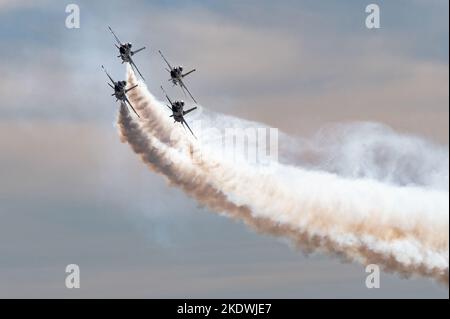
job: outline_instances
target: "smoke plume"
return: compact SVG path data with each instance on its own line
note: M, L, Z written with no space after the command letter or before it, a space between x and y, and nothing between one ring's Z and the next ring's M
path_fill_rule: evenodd
M336 143L329 139L320 144L320 136L308 141L297 141L284 135L280 136L281 161L272 163L268 166L248 164L242 158L219 153L220 144L217 137L208 137L198 142L170 119L167 107L150 94L143 83L129 93L129 98L142 119L133 118L124 104L120 108L118 123L121 140L129 144L133 150L151 170L166 177L170 185L181 188L184 192L212 210L243 222L259 232L286 238L306 252L322 251L339 257L344 260L377 264L387 271L392 271L404 276L419 275L432 278L448 285L449 216L448 175L448 151L414 137L402 136L375 124L362 124L337 128ZM203 111L199 118L206 127L249 127L257 124ZM133 73L128 69L128 83L133 86L137 81ZM296 149L285 156L282 152L286 145ZM365 143L361 147L358 143L358 132L362 133ZM425 160L420 160L424 149L428 151ZM422 144L422 150L414 147Z

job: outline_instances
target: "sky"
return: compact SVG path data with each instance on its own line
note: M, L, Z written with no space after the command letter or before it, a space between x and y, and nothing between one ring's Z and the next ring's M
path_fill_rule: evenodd
M113 99L100 65L104 64L115 79L124 78L126 68L120 64L108 24L116 31L120 38L148 48L135 56L135 61L146 78L149 90L159 95L159 86L169 78L157 50L161 50L172 63L198 69L189 79L189 88L205 107L214 111L269 125L295 137L308 137L329 124L367 121L383 123L400 133L416 135L448 148L449 124L448 1L377 1L381 10L381 29L371 31L365 27L365 8L369 1L134 1L23 1L0 0L0 97L0 297L51 298L109 297L138 298L400 298L448 298L448 288L424 278L405 279L395 274L382 273L380 289L366 289L363 265L341 262L335 258L318 253L306 255L280 239L256 233L244 225L208 211L180 191L167 185L163 178L150 172L118 137L115 124L118 106ZM68 290L64 285L66 264L79 264L81 272L81 288ZM67 29L65 8L70 2L80 6L80 29Z

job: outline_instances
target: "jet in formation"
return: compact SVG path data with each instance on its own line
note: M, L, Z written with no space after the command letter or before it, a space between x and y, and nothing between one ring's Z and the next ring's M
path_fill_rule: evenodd
M185 77L195 71L197 69L193 69L188 72L184 73L183 72L183 67L181 66L172 67L170 63L168 61L164 56L160 50L159 52L160 54L163 59L166 63L168 65L169 69L165 68L170 74L171 78L169 80L174 86L177 85L182 89L184 94L186 94L185 91L187 91L191 97L194 102L197 103L197 102L190 92L186 86L183 81L184 77Z
M162 86L161 87L161 88L168 101L171 105L165 105L171 110L172 114L172 115L169 116L174 118L174 123L177 122L181 123L184 128L184 124L185 124L193 136L196 138L195 134L192 131L185 119L184 116L189 113L198 108L194 107L188 110L184 111L184 107L185 103L183 100L178 100L172 101L167 94Z
M185 102L182 100L178 100L172 101L167 94L162 86L160 86L170 105L166 105L172 113L170 116L174 119L174 123L179 122L186 130L186 126L195 138L196 137L183 116L198 108L196 107L191 108L188 110L184 111ZM145 49L145 46L132 52L132 44L128 42L123 44L112 29L108 26L109 29L117 42L115 45L119 52L118 58L121 58L122 63L129 63L134 71L140 75L143 80L144 78L134 62L132 58L135 54ZM183 73L183 67L179 66L173 67L164 56L160 50L159 52L161 56L169 68L170 69L165 69L170 73L170 77L169 81L175 86L179 86L186 97L186 91L195 103L197 102L186 86L183 80L186 76L197 70L193 69L187 72ZM138 117L140 117L130 102L127 97L127 93L138 86L138 84L126 89L127 83L126 81L114 81L102 64L102 68L112 83L107 83L115 92L111 95L116 97L116 101L121 101L128 105Z
M145 80L141 73L134 62L132 58L135 54L145 49L147 47L143 47L134 51L131 50L132 46L132 44L128 42L126 43L122 43L112 29L108 26L109 29L112 34L117 42L115 45L119 51L119 55L116 57L121 58L123 64L124 63L130 63L130 64L134 70L135 69L139 74L143 80Z
M132 90L138 86L137 84L127 89L126 87L128 82L124 81L114 81L111 76L110 76L102 64L102 68L112 83L107 82L107 84L114 90L114 94L110 94L115 97L117 101L121 101L128 104L135 114L140 118L139 114L136 111L128 99L126 95L130 90Z

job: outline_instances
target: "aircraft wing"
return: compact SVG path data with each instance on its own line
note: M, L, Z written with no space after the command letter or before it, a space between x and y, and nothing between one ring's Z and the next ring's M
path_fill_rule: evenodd
M183 112L183 115L185 115L198 108L196 107L194 107L188 110Z
M182 75L183 78L188 75L197 70L195 69L192 70Z
M184 97L187 97L186 92L183 86L180 84L180 87L184 95Z
M159 49L158 53L159 52L163 59L169 67L171 71L173 69L171 65L170 64L163 55L161 51Z
M181 79L178 81L180 82L180 86L186 90L189 94L194 102L197 103L197 102L188 89Z
M108 73L104 67L103 65L101 66L104 71L113 84L115 85L115 82L112 78Z
M144 78L139 70L132 59L131 58L130 56L130 63L135 70L136 70L143 80L145 80L145 78Z
M184 123L188 128L192 135L196 138L195 134L194 134L188 124L184 118L183 117L183 122L181 123Z
M139 114L138 114L130 102L126 96L125 99L127 103L128 103L130 107L138 117L139 118L140 118Z
M134 86L130 88L125 90L125 94L126 93L130 91L138 86L138 84L134 85Z
M109 25L108 27L110 31L111 32L118 43L119 45L123 44L121 42L117 36L113 31Z
M172 102L165 91L161 85L161 88L167 99L172 106L173 104ZM172 111L172 108L171 109Z
M139 49L131 52L131 55L133 55L147 48L145 47L143 47Z

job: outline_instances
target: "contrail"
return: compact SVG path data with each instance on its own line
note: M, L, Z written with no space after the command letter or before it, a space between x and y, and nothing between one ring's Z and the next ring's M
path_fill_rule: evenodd
M265 172L248 165L243 168L235 167L208 152L204 152L202 161L194 161L191 153L201 151L201 145L191 140L188 135L182 134L176 139L171 138L175 132L181 131L168 118L163 106L141 84L139 88L130 92L129 98L144 120L136 121L131 118L126 107L122 105L118 120L122 141L129 143L133 149L152 170L164 175L172 185L182 188L185 192L212 210L243 221L258 231L289 238L297 245L306 251L325 251L349 260L357 261L364 264L373 263L378 264L388 271L394 271L405 276L417 274L448 284L448 191L408 186L399 187L368 179L356 179L344 178L328 172L308 170L290 165L278 165L272 170ZM130 71L127 79L132 85L137 81Z

